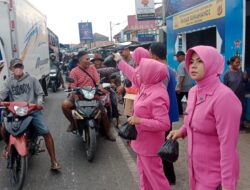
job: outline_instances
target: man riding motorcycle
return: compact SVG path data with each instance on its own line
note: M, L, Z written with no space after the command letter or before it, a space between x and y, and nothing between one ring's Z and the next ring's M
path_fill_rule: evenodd
M61 83L63 90L65 88L64 81L62 75L60 71L60 65L58 61L56 61L56 55L53 53L51 53L50 56L50 68L55 68L56 67L59 71L59 72L58 76Z
M78 58L79 62L77 67L75 67L70 73L70 77L75 81L72 83L70 83L69 88L83 87L86 86L97 87L100 83L100 78L94 66L90 64L90 59L88 53L84 51L80 51L78 54ZM70 124L67 130L69 132L73 132L76 128L74 124L74 120L72 114L72 110L74 107L74 100L79 98L76 94L70 94L68 98L63 102L62 106L62 110L65 116L70 122ZM105 133L108 139L115 142L115 138L110 129L110 124L109 122L107 113L104 108L102 104L100 104L102 123Z
M34 77L23 71L24 67L23 63L21 59L15 59L17 58L11 60L10 65L10 69L14 74L5 82L3 87L0 91L0 101L2 101L9 96L9 99L13 101L23 101L28 103L41 105L43 102L43 97L44 93L40 84L38 80ZM55 157L55 153L54 142L52 137L47 126L44 121L43 116L41 111L33 111L31 114L32 118L32 124L38 134L43 136L48 151L51 159L51 170L57 170L61 168ZM4 127L2 127L1 132L4 139L7 144L9 140L9 135Z

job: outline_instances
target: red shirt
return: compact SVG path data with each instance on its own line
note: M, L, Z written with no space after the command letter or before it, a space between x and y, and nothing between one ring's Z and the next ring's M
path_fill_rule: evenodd
M90 77L83 71L81 69L79 66L76 66L70 73L70 77L74 79L74 82L69 84L69 87L72 88L88 86L95 87L96 85ZM96 67L95 69L94 65L91 65L85 70L94 80L96 84L100 79L99 74L97 72Z

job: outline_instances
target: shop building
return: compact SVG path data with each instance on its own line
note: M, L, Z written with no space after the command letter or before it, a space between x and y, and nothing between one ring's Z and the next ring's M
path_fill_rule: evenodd
M175 53L180 50L185 52L190 48L197 45L209 45L215 47L225 58L225 63L233 56L238 54L242 59L242 69L248 71L250 77L250 36L248 35L250 32L250 0L211 0L207 1L203 0L175 0L177 1L167 0L166 3L167 25L167 51L168 53L167 58L168 62L173 68L177 68L178 64L174 57ZM225 64L225 70L226 70L229 65Z

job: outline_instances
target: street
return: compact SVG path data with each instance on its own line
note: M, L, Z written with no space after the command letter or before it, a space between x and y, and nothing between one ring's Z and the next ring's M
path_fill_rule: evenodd
M54 173L50 171L50 163L47 151L31 158L29 164L28 175L23 189L28 190L53 190L57 189L68 190L81 190L85 189L98 190L138 190L138 180L136 168L136 160L135 155L128 146L126 142L118 137L116 142L112 142L105 140L103 136L98 139L98 149L94 160L91 164L86 160L83 143L80 137L66 132L68 122L64 117L61 110L61 102L66 96L62 89L56 93L50 93L46 100L44 115L47 123L54 138L56 150L57 158L61 164L62 168L60 173ZM249 161L250 157L250 133L246 131L240 131L239 145L241 173L238 190L246 190L250 189L249 175L250 171ZM180 155L178 160L175 164L175 169L177 181L175 186L172 186L172 190L188 190L188 177L186 161L186 140L180 140ZM6 161L0 158L0 190L10 190L9 183L8 173L6 169ZM181 122L173 124L175 129L179 128ZM0 141L0 150L2 151L4 143ZM123 122L126 117L122 117ZM45 148L44 143L42 147Z

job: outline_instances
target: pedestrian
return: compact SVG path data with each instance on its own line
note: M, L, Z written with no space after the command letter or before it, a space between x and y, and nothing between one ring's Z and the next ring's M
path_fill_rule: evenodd
M125 45L122 45L117 48L118 52L124 61L131 66L135 68L135 63L133 59L130 51L129 46ZM121 80L123 84L117 88L117 94L119 95L123 95L124 97L125 93L125 87L131 87L131 82L125 74L124 76L122 72L121 75Z
M185 96L186 99L188 99L188 93L190 89L193 85L193 83L189 75L188 74L187 70L185 66L185 53L182 51L178 51L175 56L176 56L177 60L179 63L177 71L178 83L176 89L176 95L177 97L179 114L182 115L183 115L183 111L182 102L183 97Z
M167 66L167 71L169 74L165 84L166 86L169 97L170 103L169 111L170 125L171 126L169 131L167 131L165 136L167 136L172 129L172 122L176 122L179 121L179 115L177 99L175 91L176 83L176 72L167 64L166 59L166 47L163 43L157 42L153 42L150 46L149 52L151 53L151 57L156 60ZM163 161L163 166L165 175L167 178L170 184L173 185L176 183L176 178L173 163L167 161Z
M95 53L93 58L91 61L94 65L97 71L100 75L101 80L104 82L109 83L111 84L111 78L112 74L114 74L120 71L116 68L112 67L106 67L103 63L102 55L99 53ZM118 128L119 126L119 118L120 114L119 114L117 97L116 92L114 89L116 88L114 85L116 81L115 80L113 84L112 82L112 89L111 87L109 91L110 92L111 108L111 114L109 117L113 119L115 119L115 127Z
M75 52L71 55L71 60L69 61L68 68L69 72L73 69L78 65L78 54L79 53Z
M230 68L226 72L224 76L224 84L230 88L240 100L243 108L243 110L241 118L241 127L243 127L244 115L246 108L245 91L245 87L248 81L248 77L247 73L242 71L240 68L240 66L241 60L239 56L235 55L236 56L231 57L228 63L230 66Z
M171 131L168 137L175 139L188 137L188 157L190 190L214 190L221 187L224 190L236 190L237 182L239 178L239 158L237 150L237 146L239 131L240 119L242 107L240 102L233 92L219 80L224 68L224 60L222 55L214 48L210 46L197 46L188 50L186 60L186 67L192 79L198 83L190 89L186 112L184 119L184 123L179 130Z
M51 68L56 68L56 69L58 73L58 80L59 80L61 84L63 89L65 89L64 80L61 73L60 64L56 59L56 55L55 53L51 53L50 56L50 68L53 69Z
M157 154L157 153L164 141L165 132L169 130L170 126L170 123L168 115L169 105L169 98L163 81L167 75L167 71L166 66L155 60L142 58L140 62L137 72L129 72L134 75L128 77L133 79L132 83L136 84L139 78L140 85L139 86L139 94L135 97L134 105L133 116L128 118L128 122L132 125L135 125L137 132L137 139L131 141L131 146L137 155L137 166L140 179L140 189L143 190L148 189L153 190L170 190L170 186L164 175L161 158ZM120 70L125 71L129 65L124 63ZM118 56L114 59L119 60Z
M139 64L140 66L140 61L144 58L150 58L150 52L146 49L142 47L139 47L135 49L132 56L133 61L134 59L135 67L131 65L127 66L126 66L127 64L128 63L123 60L120 61L118 67L123 72L126 77L127 75L128 80L133 81L132 77L137 75L134 75L134 73L137 72ZM136 82L132 84L133 87L138 88L140 87L140 81L136 80Z
M114 53L116 52L112 52L111 54L104 59L103 64L103 65L107 67L111 67L116 68L117 63L115 62L113 54Z

